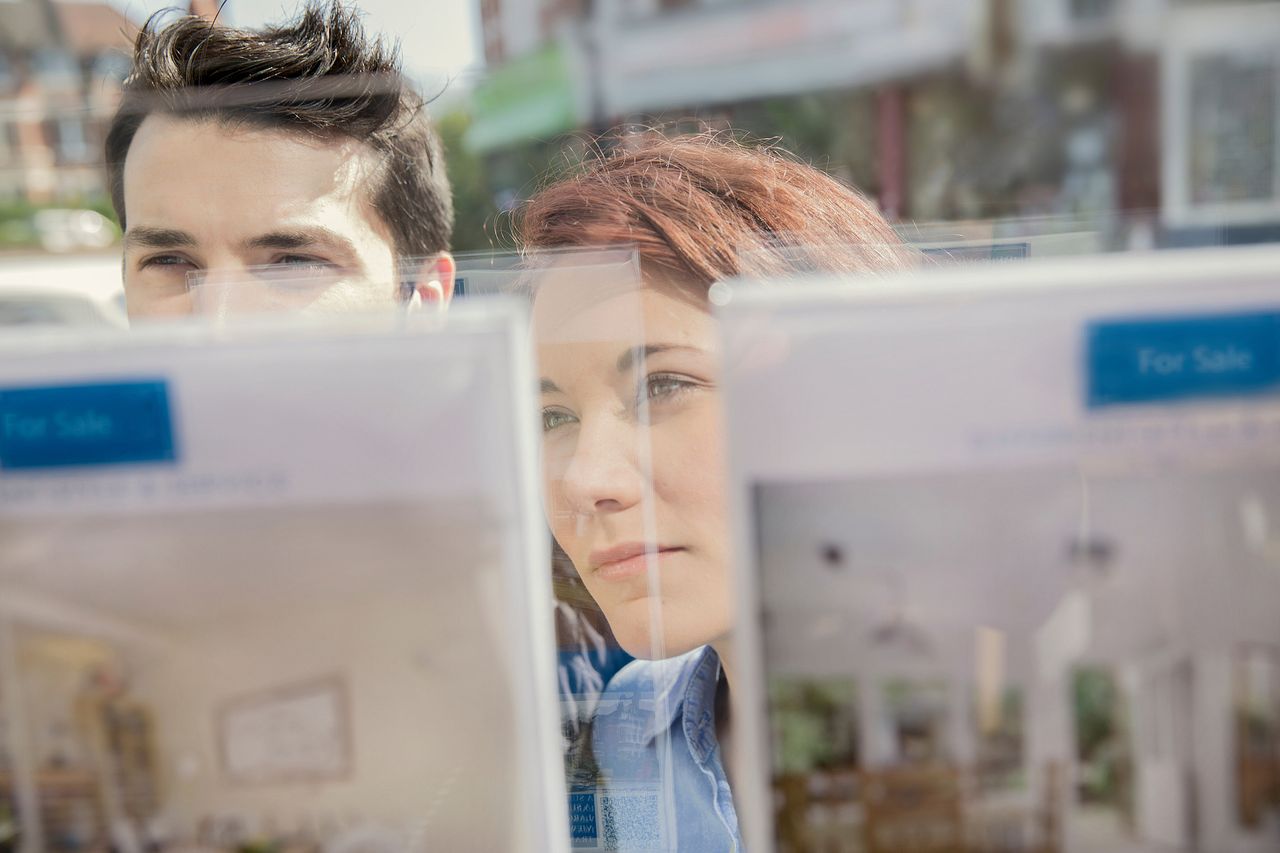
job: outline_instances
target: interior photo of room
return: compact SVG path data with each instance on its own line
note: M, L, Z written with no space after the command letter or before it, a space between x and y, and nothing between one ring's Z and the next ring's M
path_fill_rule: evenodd
M502 543L490 508L461 501L455 506L337 505L10 518L0 521L0 849L19 851L297 851L411 851L474 846L511 849L518 815L515 773L516 735L503 647Z
M1280 846L1280 554L1280 470L1255 464L1247 469L1133 471L1099 470L987 471L896 479L762 485L757 488L760 601L773 753L774 824L780 851L1264 851Z

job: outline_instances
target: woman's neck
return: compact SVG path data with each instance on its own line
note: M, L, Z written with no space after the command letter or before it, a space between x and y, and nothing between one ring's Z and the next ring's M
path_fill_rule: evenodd
M717 709L715 713L717 737L720 748L720 759L732 790L734 779L733 752L733 728L730 710L730 699L734 682L730 642L726 640L712 643L711 646L719 658L724 689L717 689L716 694Z
M716 653L719 659L721 669L731 691L734 686L734 669L732 661L732 644L728 638L722 640L715 641L710 644L712 648Z

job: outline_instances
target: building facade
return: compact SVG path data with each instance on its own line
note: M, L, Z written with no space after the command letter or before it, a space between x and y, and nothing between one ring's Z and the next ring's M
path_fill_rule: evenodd
M892 219L920 221L1022 217L1078 223L1105 231L1113 245L1225 241L1263 237L1280 216L1274 141L1280 131L1276 56L1280 54L1280 4L1273 2L1193 2L1183 0L585 0L482 0L489 79L478 88L473 147L489 154L572 131L607 129L629 124L728 126L781 142L873 195ZM528 57L543 58L537 89L516 95L510 77L529 81ZM533 98L547 102L553 92L559 111L538 110L523 121L516 113ZM1245 66L1225 58L1238 32L1248 31ZM492 90L506 89L506 100L485 100Z
M0 199L37 205L78 202L105 196L102 148L106 125L118 102L120 86L129 69L128 51L138 27L111 6L98 2L54 2L50 0L17 0L0 5L0 138Z

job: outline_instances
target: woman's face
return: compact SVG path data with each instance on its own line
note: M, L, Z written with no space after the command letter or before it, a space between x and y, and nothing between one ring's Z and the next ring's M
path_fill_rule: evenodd
M725 637L731 625L722 438L717 383L719 366L715 320L701 304L674 286L653 283L601 299L598 281L539 290L534 306L534 330L541 383L545 499L552 532L602 609L620 643L629 653L643 658L670 657Z

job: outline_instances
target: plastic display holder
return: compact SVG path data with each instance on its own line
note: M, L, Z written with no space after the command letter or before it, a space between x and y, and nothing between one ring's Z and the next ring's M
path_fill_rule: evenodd
M196 316L219 325L234 324L266 316L303 316L318 317L358 314L412 313L406 308L415 289L430 272L434 257L400 259L393 280L363 280L343 270L319 264L253 266L236 274L212 274L202 269L187 274L184 286L171 293L160 291L140 295L160 317ZM638 279L638 261L634 248L629 245L531 251L466 252L455 255L454 298L466 299L517 294L528 296L534 284L579 271L597 276L602 281ZM433 310L425 305L415 310Z
M936 261L950 264L993 262L1095 255L1124 247L1113 245L1132 225L1113 213L1086 218L1052 215L972 221L898 224L895 229L903 240Z
M455 253L455 297L474 298L515 293L529 295L535 289L555 282L557 278L579 273L596 276L601 283L624 282L634 287L639 281L639 258L634 246L627 244L522 251L485 251Z
M670 520L655 485L672 462L651 439L651 418L671 411L648 401L651 378L671 369L670 355L664 368L661 353L673 339L698 344L672 295L643 281L635 249L626 247L531 253L520 258L507 271L485 267L485 278L476 280L472 263L460 262L460 277L471 276L466 298L482 298L491 287L513 288L530 296L540 402L544 414L543 467L546 518L563 551L556 582L560 593L561 685L572 842L575 849L686 849L689 836L679 824L673 775L679 758L676 728L655 725L673 706L674 667L623 668L619 655L664 660L680 654L668 645L665 604L689 569L661 557L651 545L670 535ZM593 552L633 546L643 542L641 563L610 577L591 564ZM601 484L594 501L612 508L597 512L581 503L583 479ZM698 321L709 322L704 312L694 312ZM706 335L705 346L715 345L714 335Z
M1280 767L1280 252L1270 248L1195 251L937 270L877 279L858 288L832 276L801 288L733 287L720 296L732 480L740 684L734 689L735 800L749 850L807 850L858 838L865 849L909 849L923 838L958 849L1047 850L1275 849L1280 818L1270 781Z
M219 330L204 324L158 326L125 335L55 334L12 336L0 343L0 702L0 795L12 793L24 852L72 843L88 848L184 850L276 845L329 850L562 850L569 844L557 715L547 537L536 493L537 449L524 307L496 301L392 325L377 317L333 323L264 320Z
M321 265L269 265L251 268L238 275L213 274L203 270L191 272L186 277L185 312L215 323L241 322L248 318L275 315L313 316L318 317L394 311L402 303L400 283L389 278L385 281L365 281L339 270Z
M977 266L1053 258L1081 257L1105 253L1109 249L1098 233L1083 222L1059 217L970 222L901 225L895 228L901 242L813 242L799 235L784 232L772 235L763 247L755 239L738 251L740 274L737 286L789 287L822 281L822 275L843 275L864 280L899 272L968 265ZM1121 226L1112 224L1113 232Z

